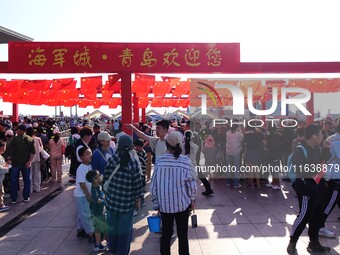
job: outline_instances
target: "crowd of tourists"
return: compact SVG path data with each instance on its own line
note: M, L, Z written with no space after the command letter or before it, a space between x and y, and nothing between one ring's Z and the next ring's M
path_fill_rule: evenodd
M319 236L335 237L334 233L324 227L327 218L338 202L339 178L339 171L332 171L328 168L318 174L314 171L308 171L312 166L339 165L340 151L340 121L327 118L323 121L308 126L301 120L296 128L270 125L266 128L257 128L235 124L230 126L226 124L213 126L209 121L202 125L200 121L184 119L180 122L163 120L156 123L156 135L151 135L151 124L137 123L125 125L134 132L131 137L122 131L122 125L118 121L108 122L104 132L98 122L91 126L71 125L71 132L67 144L61 139L60 130L52 120L31 122L26 120L20 123L12 123L6 120L0 121L0 180L3 184L1 189L10 195L12 204L17 203L20 172L23 179L23 200L28 203L32 192L40 192L43 181L61 182L63 155L70 159L69 181L75 183L74 195L77 208L77 238L86 238L95 244L94 251L108 250L115 254L128 254L130 249L133 217L145 203L146 182L150 182L150 192L154 210L160 214L162 223L161 254L170 254L170 246L173 235L173 224L176 220L179 243L179 254L189 254L188 231L188 218L194 208L197 189L196 179L200 180L204 186L203 196L211 196L214 192L210 183L211 178L226 178L226 186L237 189L265 189L282 190L282 181L290 181L298 199L300 211L292 227L287 253L292 254L296 251L296 243L308 222L310 243L307 248L309 252L326 252L331 250L319 243ZM290 164L295 169L303 169L297 172L294 179L282 169ZM0 211L5 211L10 208L4 204L3 191L0 195ZM282 171L261 171L261 166L275 166ZM228 165L227 171L216 171ZM245 165L253 171L243 171ZM103 238L108 242L106 247L102 242Z

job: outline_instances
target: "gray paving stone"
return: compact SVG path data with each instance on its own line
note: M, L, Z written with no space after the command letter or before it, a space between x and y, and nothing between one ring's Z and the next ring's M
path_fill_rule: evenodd
M3 241L20 241L18 240L24 241L28 241L33 239L43 228L33 228L25 227L27 228L20 227L16 227L5 235L5 236L0 239L1 243Z
M7 255L12 255L23 254L19 251L21 250L26 246L28 245L29 241L23 241L17 240L15 241L11 240L7 241L5 240L1 240L0 243L0 254Z
M46 227L27 244L20 252L22 254L54 254L59 248L65 240L72 230L72 228L48 228Z
M286 247L289 241L289 232L296 217L297 209L297 202L291 189L287 186L288 193L268 189L256 190L243 187L238 190L227 188L223 180L213 180L212 184L215 194L210 197L205 197L198 193L196 200L196 213L198 217L198 228L191 229L190 219L188 235L191 254L196 255L218 254L237 255L281 255L286 254ZM73 193L74 186L70 186L57 197L0 239L0 255L4 247L9 254L54 254L61 255L96 254L92 252L93 244L88 244L87 239L77 239L76 216L76 207L74 202ZM138 216L134 218L134 233L131 245L131 255L148 255L159 254L160 242L160 234L150 233L147 224L147 216L152 214L152 205L149 194L147 193L147 202L145 207L138 212ZM340 214L339 209L335 208L326 225L339 236L340 232L340 224L336 219ZM333 248L330 254L340 254L339 237L332 239L320 238L320 242ZM307 228L303 233L297 245L299 255L308 254L306 248L308 241ZM171 254L178 254L178 238L172 241ZM200 185L200 192L205 189Z
M55 255L82 255L91 254L92 250L94 246L93 244L90 244L86 241L88 240L65 240L56 251L54 254Z

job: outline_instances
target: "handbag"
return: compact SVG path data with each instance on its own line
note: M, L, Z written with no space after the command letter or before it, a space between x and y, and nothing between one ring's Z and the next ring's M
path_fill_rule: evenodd
M47 151L43 149L40 153L40 154L44 160L45 161L49 159L50 157L49 153L45 152Z
M103 189L106 194L108 191L109 184L111 181L113 177L118 170L120 166L120 164L118 164L111 174L109 178L103 185Z
M197 216L194 211L193 209L193 215L191 215L191 222L192 228L197 228L198 224L197 223Z

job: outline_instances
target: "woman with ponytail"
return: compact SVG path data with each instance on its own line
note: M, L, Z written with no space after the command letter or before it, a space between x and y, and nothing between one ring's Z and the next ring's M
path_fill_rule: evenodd
M195 178L192 174L193 165L190 159L186 156L181 154L182 152L182 137L179 133L175 131L166 136L165 139L168 152L156 158L155 167L150 187L152 200L154 205L154 209L159 211L161 215L162 225L161 254L170 254L170 243L173 230L173 222L176 221L177 230L177 234L179 241L179 254L184 255L189 255L188 230L188 221L190 210L189 208L194 209L195 204L194 203L197 187Z
M108 236L110 252L114 254L129 254L132 236L133 214L135 208L139 209L140 205L140 200L142 193L142 181L140 173L141 172L140 165L137 158L133 157L131 152L133 148L132 139L129 135L125 135L120 136L118 142L118 147L114 155L109 159L104 171L103 183L109 179L113 173L113 176L110 181L106 195L107 222L108 224Z

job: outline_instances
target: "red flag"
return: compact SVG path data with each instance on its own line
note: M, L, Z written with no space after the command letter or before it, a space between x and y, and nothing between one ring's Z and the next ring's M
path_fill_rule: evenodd
M78 106L81 108L86 108L88 106L89 102L89 100L87 100L81 99L77 101Z
M105 98L112 98L112 96L114 92L113 90L104 90L100 91L102 92L102 97Z
M179 98L183 95L188 95L190 92L190 82L184 81L178 81L175 86L175 88L173 92L173 95Z
M71 89L75 89L76 87L77 81L74 80L74 78L66 78L62 79L55 79L53 80L51 89L54 90L58 90L62 89L66 90Z
M96 91L102 87L102 77L100 76L97 76L93 77L87 77L81 78L81 90L83 94L83 90L91 90Z
M22 84L21 88L32 90L36 90L40 91L42 90L46 90L50 89L50 88L52 81L50 80L25 80Z
M8 81L2 82L1 88L1 92L6 93L18 93L22 83L22 81L14 80L10 81Z
M141 108L147 108L147 107L149 104L149 98L147 97L139 97L138 100L138 107Z
M171 91L171 87L169 82L155 82L153 89L154 97L163 97Z

